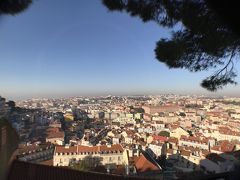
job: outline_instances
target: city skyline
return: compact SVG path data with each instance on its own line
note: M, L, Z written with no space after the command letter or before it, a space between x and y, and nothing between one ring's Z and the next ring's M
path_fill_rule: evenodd
M200 87L200 83L203 78L211 74L213 70L208 72L192 73L182 69L170 69L155 59L154 49L157 41L161 38L167 37L172 33L152 22L144 24L139 18L133 18L123 13L109 12L101 3L101 1L72 1L71 4L63 1L44 1L36 1L23 13L16 16L8 16L3 18L1 23L0 34L1 43L0 80L1 84L0 95L12 99L24 99L34 97L64 97L86 95L109 95L162 94L166 93L183 94L195 94L226 95L239 96L239 86L232 86L226 87L216 93L211 93ZM235 69L239 69L239 64L237 64ZM239 83L239 76L235 79Z
M43 167L47 168L62 166L79 170L79 174L82 171L107 173L113 175L121 175L133 177L162 177L167 180L171 176L176 178L196 175L200 177L222 173L228 173L230 177L233 172L237 170L239 162L240 134L239 126L240 122L240 98L210 98L199 96L180 96L164 95L166 96L132 97L100 97L53 99L32 99L16 102L9 102L4 98L0 97L0 119L3 123L6 116L19 137L18 146L16 158L19 163L23 160L25 164L49 165ZM2 136L0 143L6 150L6 136ZM115 171L121 167L122 171ZM6 128L1 128L3 132Z

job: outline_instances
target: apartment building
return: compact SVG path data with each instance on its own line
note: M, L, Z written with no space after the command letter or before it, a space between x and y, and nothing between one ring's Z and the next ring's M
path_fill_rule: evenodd
M119 144L109 146L105 145L97 146L81 146L83 145L75 146L56 146L55 148L53 160L53 165L56 166L69 166L70 162L77 161L89 159L89 161L95 161L95 164L100 163L98 164L105 165L123 165L128 164L128 157L122 146Z

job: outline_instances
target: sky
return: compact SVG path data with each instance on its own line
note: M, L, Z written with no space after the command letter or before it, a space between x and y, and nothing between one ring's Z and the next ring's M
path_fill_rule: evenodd
M170 30L159 26L153 22L144 23L137 17L130 17L127 13L114 12L110 12L102 5L100 0L73 0L69 1L65 0L35 0L31 6L24 12L15 16L5 16L1 18L0 27L0 95L9 99L23 99L35 97L51 97L55 98L59 97L101 95L129 95L152 94L164 94L168 93L181 94L194 94L227 95L240 96L240 90L239 85L227 87L216 93L211 93L201 88L200 84L202 79L211 74L214 71L206 72L192 73L186 70L180 69L169 69L165 64L161 63L155 59L154 49L157 41L161 38L166 38L170 36ZM239 82L239 76L236 80Z

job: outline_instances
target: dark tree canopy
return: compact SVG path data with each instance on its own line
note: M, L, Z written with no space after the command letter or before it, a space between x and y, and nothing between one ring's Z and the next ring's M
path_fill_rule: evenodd
M170 137L170 133L167 131L162 131L158 133L159 136Z
M8 14L13 15L21 12L27 8L29 7L29 6L32 2L32 0L0 0L0 15L4 14Z
M158 41L155 50L156 57L159 61L165 63L170 68L182 68L194 72L208 70L212 68L218 69L213 74L206 78L201 82L201 86L211 91L215 91L228 84L237 84L234 80L236 76L236 71L234 68L234 63L239 56L240 44L240 37L234 33L232 29L209 5L208 1L200 0L121 0L102 0L104 5L110 10L113 11L117 10L126 12L133 16L138 16L145 22L150 21L154 21L163 27L167 27L173 31L169 39L163 38Z

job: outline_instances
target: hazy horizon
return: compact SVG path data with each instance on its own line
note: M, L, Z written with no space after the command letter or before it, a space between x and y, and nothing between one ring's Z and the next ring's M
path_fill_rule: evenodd
M0 95L2 97L6 98L7 100L11 100L18 101L32 99L45 99L43 98L52 99L68 98L79 97L93 97L110 96L108 95L115 96L149 96L168 95L173 94L171 95L188 96L198 96L215 97L230 97L240 98L240 95L238 94L233 94L215 93L208 92L206 93L181 93L167 92L163 92L161 93L134 93L128 93L130 94L124 93L104 93L86 94L72 94L54 95L50 95L32 96L21 96L23 97L15 96L17 97L11 96L5 96L1 94Z
M34 1L30 8L18 15L14 16L7 16L2 19L0 31L0 40L1 58L0 65L1 69L0 74L0 80L1 84L0 95L9 99L27 99L33 97L58 97L67 96L121 94L129 95L140 94L159 94L163 93L186 94L196 94L225 95L240 96L240 86L229 86L215 93L211 93L200 87L201 80L212 73L212 69L207 72L192 73L182 69L170 69L162 63L158 62L155 58L154 50L156 43L160 38L168 38L171 32L167 28L162 28L155 23L144 23L138 18L133 18L124 13L109 12L101 3L99 0L87 1L80 1L74 0L70 3L62 1L53 0L51 1L44 0L40 1ZM235 69L239 69L239 64L237 64ZM235 80L239 82L239 76Z

